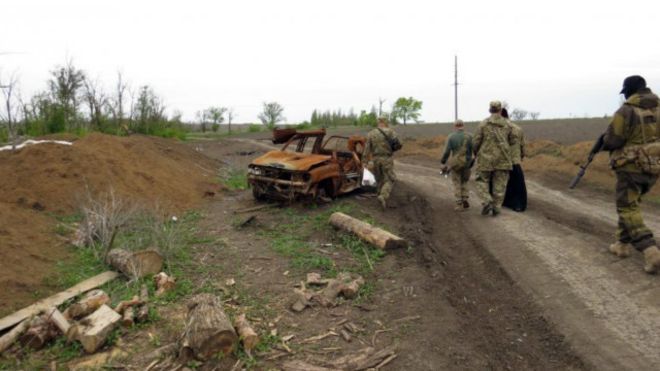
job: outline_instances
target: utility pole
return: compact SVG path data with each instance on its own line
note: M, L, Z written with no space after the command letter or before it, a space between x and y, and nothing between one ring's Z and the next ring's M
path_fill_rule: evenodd
M453 86L454 84L454 95L455 105L454 109L455 113L455 121L458 120L458 94L457 96L458 88L458 74L457 59L457 55L455 55L455 80Z

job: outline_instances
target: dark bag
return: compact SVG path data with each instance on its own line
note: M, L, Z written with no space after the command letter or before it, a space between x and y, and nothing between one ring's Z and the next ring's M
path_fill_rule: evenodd
M402 145L398 138L392 138L387 135L382 129L378 128L377 128L383 135L386 139L389 145L392 152L396 152L402 148Z

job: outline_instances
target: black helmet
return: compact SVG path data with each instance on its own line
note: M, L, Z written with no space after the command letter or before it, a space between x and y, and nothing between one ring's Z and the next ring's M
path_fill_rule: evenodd
M623 83L623 87L619 94L623 94L627 98L636 93L641 89L646 88L646 82L644 78L638 75L633 75L626 78Z

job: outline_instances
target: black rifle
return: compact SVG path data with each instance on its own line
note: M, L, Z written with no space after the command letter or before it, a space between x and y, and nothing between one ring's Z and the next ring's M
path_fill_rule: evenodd
M593 160L596 154L601 151L604 144L604 138L605 134L602 134L597 140L594 144L588 156L586 163L580 165L580 169L577 175L574 177L569 186L570 189L574 189L585 174L587 168Z

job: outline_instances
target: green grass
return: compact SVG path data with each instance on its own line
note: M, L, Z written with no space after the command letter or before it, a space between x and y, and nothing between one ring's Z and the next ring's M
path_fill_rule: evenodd
M248 188L247 177L247 171L244 169L230 169L225 175L221 177L221 182L230 190L244 190Z

